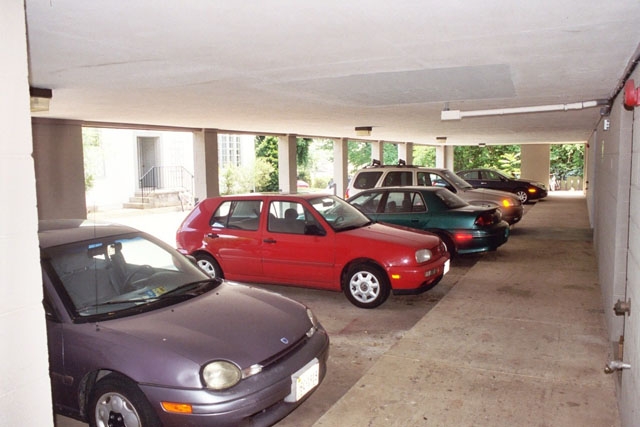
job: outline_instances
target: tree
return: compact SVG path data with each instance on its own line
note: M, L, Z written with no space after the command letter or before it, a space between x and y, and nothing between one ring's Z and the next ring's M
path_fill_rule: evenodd
M519 173L520 169L520 145L493 145L484 147L472 146L456 146L454 149L454 171L475 168L490 168L499 169L509 173Z
M550 151L550 173L555 174L558 179L563 180L568 176L583 176L584 162L584 144L564 144L562 145L552 145Z
M271 166L271 170L268 174L268 178L260 182L256 182L256 191L280 191L279 178L278 147L278 137L272 136L256 136L255 141L256 155L256 159L261 159ZM308 167L310 162L309 149L312 139L308 138L297 138L296 145L296 151L297 177L301 179L309 179L309 174ZM266 171L263 164L260 168L262 172Z
M413 149L413 164L428 167L435 167L435 162L436 152L435 147L431 146L419 145L415 145Z

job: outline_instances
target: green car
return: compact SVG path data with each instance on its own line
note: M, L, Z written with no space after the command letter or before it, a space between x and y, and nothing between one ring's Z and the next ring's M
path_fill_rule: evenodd
M373 221L393 224L427 231L437 234L445 243L451 255L493 251L506 242L510 231L508 223L502 220L501 211L495 206L478 206L469 204L445 188L429 187L386 187L365 190L346 200L359 209Z

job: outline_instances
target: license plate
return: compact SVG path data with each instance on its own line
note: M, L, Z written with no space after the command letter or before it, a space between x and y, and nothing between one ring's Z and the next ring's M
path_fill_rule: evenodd
M444 270L443 275L448 273L450 268L450 260L446 260L445 264L444 265Z
M301 399L319 384L319 374L320 372L318 359L314 359L309 363L291 376L291 392L285 399L286 402L295 402Z

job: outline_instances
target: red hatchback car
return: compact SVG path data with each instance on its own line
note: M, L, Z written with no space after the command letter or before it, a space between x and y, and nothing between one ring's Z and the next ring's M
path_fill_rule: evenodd
M449 254L439 237L430 233L373 222L355 208L336 196L320 194L252 194L247 195L225 196L206 199L200 202L186 218L178 229L176 237L178 251L194 256L202 268L212 276L243 282L302 286L343 292L354 305L364 308L374 308L383 303L390 294L417 294L433 288L449 270Z

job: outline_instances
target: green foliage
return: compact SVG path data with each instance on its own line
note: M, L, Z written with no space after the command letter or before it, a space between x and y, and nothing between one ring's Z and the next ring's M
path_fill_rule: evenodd
M413 152L413 164L422 166L427 167L435 167L436 161L436 151L435 147L431 146L419 145L414 145Z
M482 147L476 146L458 146L454 147L454 171L475 168L488 168L499 169L510 174L518 174L520 170L520 145L495 145Z
M359 141L348 141L348 149L347 147L348 154L349 174L352 174L359 169L367 165L371 164L371 155L372 151L370 143Z
M279 174L278 151L278 137L270 136L256 136L255 140L256 156L256 161L261 160L261 165L256 164L256 190L263 192L279 191ZM310 173L309 169L310 165L310 146L313 140L309 138L298 138L296 142L296 148L297 178L308 182L310 179ZM257 178L260 174L260 179Z
M256 136L255 140L256 156L256 160L261 159L272 167L271 171L263 182L256 182L256 191L263 192L279 191L278 160L278 138L273 136Z
M550 173L555 174L558 179L563 180L570 176L583 176L584 162L584 152L585 148L584 144L565 144L563 145L552 145L550 152Z

